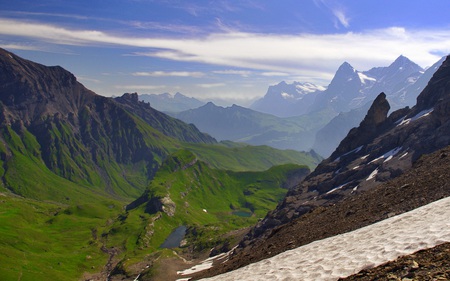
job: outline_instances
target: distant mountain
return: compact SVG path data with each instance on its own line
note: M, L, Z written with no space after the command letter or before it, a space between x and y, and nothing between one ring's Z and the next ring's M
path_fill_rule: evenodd
M312 149L326 157L335 149L351 128L355 127L360 123L373 100L381 91L385 92L393 110L410 105L427 83L442 60L425 71L406 57L400 56L388 67L373 68L368 71L361 72L354 69L347 61L341 65L327 88L322 87L309 83L300 83L296 82L289 84L283 81L276 85L269 87L266 95L251 106L252 111L235 105L227 108L219 107L211 103L199 108L178 113L172 115L186 122L195 124L198 128L219 140L232 140L257 145L263 144L282 149L286 148L306 151ZM270 112L274 115L262 114L257 112ZM275 116L292 116L279 118Z
M315 132L331 118L324 112L296 117L282 118L272 115L258 112L250 109L235 105L228 107L217 106L210 102L203 106L172 115L187 123L192 123L202 131L209 134L218 140L230 140L238 142L243 142L254 145L268 145L280 149L285 149L308 150L313 144Z
M382 77L378 79L385 85L378 85L377 89L387 88L396 89L394 94L387 98L391 104L394 104L393 109L403 106L411 106L415 104L417 96L425 87L435 72L442 64L446 57L444 57L430 67L417 79L410 77L406 79L411 79L411 83L405 86L401 83L396 85L394 77L397 75L392 75L395 69L399 69L398 73L396 78L405 80L405 75L399 68L408 67L414 71L418 68L405 57L401 57L388 68L375 68L369 71L375 76ZM345 112L341 112L335 117L325 126L316 133L315 141L312 148L318 153L324 157L328 157L339 144L339 143L352 128L357 126L363 119L365 114L369 108L371 101L361 107ZM385 73L392 73L388 75ZM388 80L386 77L390 77Z
M312 83L306 83L294 82L290 84L283 81L276 85L270 86L265 96L255 102L249 107L253 110L270 114L281 117L299 116L308 112L318 92L325 91L324 87L316 85Z
M205 103L196 99L192 97L188 97L178 92L174 96L168 93L158 94L143 94L139 95L139 99L146 102L149 102L152 107L159 111L166 112L179 112L191 109L197 108L204 105Z
M336 113L345 112L360 107L369 102L373 101L380 92L385 92L389 101L393 101L393 109L397 109L412 104L408 104L399 97L404 93L404 89L416 82L423 73L423 69L419 66L403 56L399 56L392 64L387 67L379 67L366 71L361 72L355 69L347 62L343 63L339 68L327 89L323 92L319 93L311 108L312 111L320 110L326 107L331 107Z

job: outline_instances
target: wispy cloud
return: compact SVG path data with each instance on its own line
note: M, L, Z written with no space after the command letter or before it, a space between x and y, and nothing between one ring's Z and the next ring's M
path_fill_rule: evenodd
M252 73L252 71L242 70L235 70L229 69L231 70L222 70L214 71L212 72L216 74L231 75L238 75L244 77L249 77Z
M165 89L168 87L165 85L116 85L115 88L121 90L133 91L148 90L158 90Z
M270 76L268 77L275 76L289 76L289 74L284 72L264 72L260 74L263 76Z
M347 28L349 27L350 23L350 19L348 18L343 10L335 8L332 11L334 15L341 25Z
M205 76L205 73L201 72L187 72L175 71L171 72L161 71L154 71L152 72L136 72L131 74L134 76L139 76L158 77L188 77L199 78Z
M9 43L5 44L0 42L0 48L15 50L40 50L40 48L35 46L19 44L13 44Z
M334 17L333 20L336 28L339 29L340 25L341 25L347 29L350 25L350 19L347 15L344 7L338 2L334 0L314 0L315 5L320 8L324 6L326 10L332 11L331 12Z
M201 88L214 88L226 86L226 84L224 83L207 83L203 84L197 84L195 85Z
M146 56L186 62L192 62L259 70L266 72L276 72L305 77L311 77L311 83L315 79L329 79L336 69L344 60L349 61L355 68L363 70L377 65L382 66L391 62L401 54L406 56L423 66L431 65L440 58L438 54L450 53L450 32L448 28L429 30L411 30L400 27L393 27L356 33L352 32L320 35L312 34L270 34L235 32L214 33L198 38L168 38L134 37L120 36L96 30L69 29L48 24L33 22L26 22L7 19L0 19L0 35L25 38L32 41L51 43L59 45L96 46L104 47L117 46L141 48L135 55ZM158 75L170 75L170 72L163 72Z

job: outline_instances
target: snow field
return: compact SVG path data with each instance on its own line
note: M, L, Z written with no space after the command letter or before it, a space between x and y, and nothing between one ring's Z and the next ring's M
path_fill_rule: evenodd
M314 242L247 266L231 272L202 280L219 280L223 281L242 280L333 280L354 274L365 268L374 267L401 256L411 254L419 250L433 247L439 244L450 241L450 196L422 207L357 230Z

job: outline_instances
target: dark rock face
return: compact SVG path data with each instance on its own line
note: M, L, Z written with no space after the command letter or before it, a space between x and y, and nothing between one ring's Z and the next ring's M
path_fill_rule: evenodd
M286 198L255 227L249 233L240 246L245 247L259 240L263 240L270 236L275 229L311 211L320 206L327 206L372 188L402 174L409 169L420 156L437 150L450 144L450 57L443 64L417 99L417 105L411 109L407 108L398 110L387 116L390 107L385 94L380 94L375 100L359 127L352 129L332 155L321 163L308 177L295 188L288 192Z

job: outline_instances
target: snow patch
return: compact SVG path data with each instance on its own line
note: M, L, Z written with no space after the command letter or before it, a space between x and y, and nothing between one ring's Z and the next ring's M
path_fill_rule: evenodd
M330 194L340 189L341 189L348 184L350 183L348 182L346 183L341 185L337 187L332 189L325 194Z
M450 197L448 197L400 215L389 218L385 220L354 231L321 240L287 251L275 256L233 271L204 280L219 280L223 281L240 280L244 281L253 280L320 280L324 281L333 280L354 274L367 267L375 267L404 255L408 255L420 250L430 248L442 243L450 241Z
M285 92L284 92L282 93L281 94L282 98L285 99L294 99L294 96Z
M406 116L396 122L398 123L397 127L399 126L406 125L419 119L425 117L429 115L433 112L434 108L429 109L425 110L424 110L420 112L413 117L411 118L405 119Z
M369 176L366 180L367 181L371 180L372 179L376 177L374 176L376 176L378 172L378 168L376 168Z
M362 73L358 72L357 75L358 73L359 78L363 84L366 84L366 81L374 82L378 81L375 78L371 77L368 76Z
M378 157L369 162L370 163L368 164L373 163L379 160L384 159L386 158L387 159L383 162L386 162L392 159L398 152L402 150L402 147L397 147Z
M358 153L363 147L364 146L361 146L357 147L357 148L350 151L338 157L333 161L336 162L340 161L340 158L348 155L352 153Z
M296 85L296 86L297 91L300 91L304 93L311 93L317 91L323 91L327 88L326 87L320 86L315 85L311 83L302 83L304 84L300 84Z

